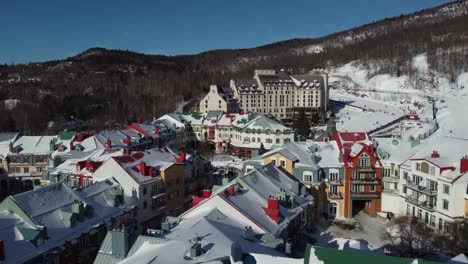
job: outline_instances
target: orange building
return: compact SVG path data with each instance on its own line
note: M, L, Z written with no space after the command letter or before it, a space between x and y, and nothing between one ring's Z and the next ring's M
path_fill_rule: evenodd
M382 165L368 134L361 132L356 133L352 132L339 132L334 137L338 145L343 156L345 180L344 181L345 186L344 191L344 218L351 218L362 211L372 216L381 211L382 171Z

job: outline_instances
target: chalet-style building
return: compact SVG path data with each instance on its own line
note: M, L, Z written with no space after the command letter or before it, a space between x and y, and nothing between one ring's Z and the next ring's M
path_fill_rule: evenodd
M239 112L239 107L237 102L234 97L232 89L228 87L223 89L219 89L216 85L211 85L210 90L200 102L199 105L199 111L202 113L206 113L209 111L219 111L235 113L235 112Z
M415 218L429 226L442 232L446 230L448 223L457 220L468 218L468 212L466 204L466 199L468 176L468 142L462 139L446 138L438 138L433 142L431 141L426 144L414 155L400 165L400 183L402 187L400 191L400 196L402 200L401 207L404 214Z
M315 110L321 109L325 111L328 110L329 87L328 86L328 76L326 72L321 70L316 70L304 75L293 75L283 70L279 71L271 70L255 70L253 79L243 80L231 80L230 85L239 104L241 110L245 112L256 112L264 114L270 114L281 120L289 122L302 110L309 118Z
M211 207L213 203L221 202L233 208L236 213L241 212L247 216L257 224L254 230L257 233L267 233L272 235L276 238L280 238L293 241L297 240L296 232L312 226L313 198L309 193L306 187L297 180L292 178L285 172L272 164L268 164L253 169L230 182L212 192L204 191L202 197L194 197L194 208L183 214L188 215L193 210L201 210L197 208L207 208Z
M134 200L130 197L123 197L123 189L113 178L76 191L73 190L63 182L58 183L35 190L8 197L0 203L0 211L1 219L0 234L2 263L91 263L98 252L99 246L104 238L108 228L124 225L127 230L134 230L137 224L133 217L137 214Z
M344 170L345 175L344 180L344 218L351 218L361 211L363 211L372 216L381 211L382 172L383 168L376 151L370 138L367 133L359 132L339 132L334 137L343 156Z
M314 198L314 210L313 219L318 222L322 216L326 216L331 219L344 217L344 192L344 179L343 162L339 147L334 140L327 142L292 142L281 146L277 146L253 160L245 161L243 169L244 172L249 172L262 165L271 164L277 167L294 179L300 182L309 189L309 191Z

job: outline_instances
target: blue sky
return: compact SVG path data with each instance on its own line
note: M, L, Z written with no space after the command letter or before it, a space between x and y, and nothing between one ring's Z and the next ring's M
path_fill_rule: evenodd
M325 1L311 0L183 0L154 0L150 1L108 0L7 0L0 5L0 63L21 63L64 58L75 55L91 47L101 47L119 49L127 49L143 53L168 55L193 54L213 49L230 48L248 48L297 37L304 38L315 38L378 20L435 6L450 1L436 0L329 0Z

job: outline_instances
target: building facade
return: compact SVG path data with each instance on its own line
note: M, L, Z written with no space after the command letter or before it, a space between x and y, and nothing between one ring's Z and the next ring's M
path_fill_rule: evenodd
M234 92L234 96L238 101L241 110L248 112L256 112L264 114L270 114L281 120L290 121L300 112L303 111L310 117L314 111L321 110L328 111L328 105L329 92L328 81L328 76L326 72L321 70L316 70L304 75L293 75L283 70L279 71L271 70L255 70L253 80L231 80L230 85Z
M210 111L218 111L216 110L227 112L232 112L234 113L239 111L239 108L236 99L233 98L232 90L229 88L220 89L215 85L211 85L210 90L200 102L199 105L199 111L203 113Z
M338 145L343 156L345 178L344 176L344 218L351 218L363 211L369 215L374 216L381 211L382 173L383 168L372 142L367 133L359 132L339 132L334 137Z

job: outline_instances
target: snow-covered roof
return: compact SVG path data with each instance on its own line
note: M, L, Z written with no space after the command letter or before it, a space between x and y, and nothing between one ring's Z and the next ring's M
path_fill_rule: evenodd
M297 166L328 167L340 167L344 164L340 160L340 150L337 145L336 141L331 141L327 142L291 142L282 146L274 148L270 151L263 154L263 157L266 157L276 153L280 153L287 158L297 162Z
M387 163L393 163L398 165L402 163L413 156L416 152L425 145L421 143L413 143L409 141L404 139L392 138L375 138L375 140L378 144L378 149L379 154L382 150L389 155L384 159L380 154L379 156L382 162Z
M291 131L291 128L287 127L272 119L262 115L260 115L247 122L244 126L237 124L235 125L242 128L243 132L244 131L248 129L253 130L259 130L266 131L268 130L273 133L277 131L283 132L286 131Z
M10 149L9 150L10 142L12 142L12 143L18 138L19 134L20 133L12 132L2 132L4 133L0 133L0 159L1 159L7 155Z
M10 197L22 212L19 216L15 213L16 209L6 204L7 209L0 213L0 239L5 241L6 263L21 263L29 260L51 249L62 246L67 241L73 241L83 234L91 231L104 222L109 222L111 218L121 215L124 211L134 207L134 201L130 199L125 199L124 203L116 207L114 205L114 196L122 193L119 186L112 178L84 188L79 191L74 191L62 182L44 187L40 189L20 194ZM77 203L82 203L85 208L89 206L93 208L94 214L82 217L82 221L78 221L72 227L63 220L63 213L72 212L72 206ZM39 234L41 225L47 228L47 238L42 245L35 246L24 234ZM32 223L27 217L32 218ZM23 212L27 216L22 216Z
M468 155L468 140L451 138L441 137L432 137L410 160L425 160L435 165L440 168L454 168L452 169L444 170L441 174L441 176L449 179L453 179L461 175L460 170L460 162L462 158ZM432 155L435 150L439 154L435 156Z
M56 139L56 136L20 136L13 144L13 148L16 148L16 153L23 154L33 154L38 155L42 154L46 155L51 153L50 148L50 142ZM10 154L14 154L11 151Z

